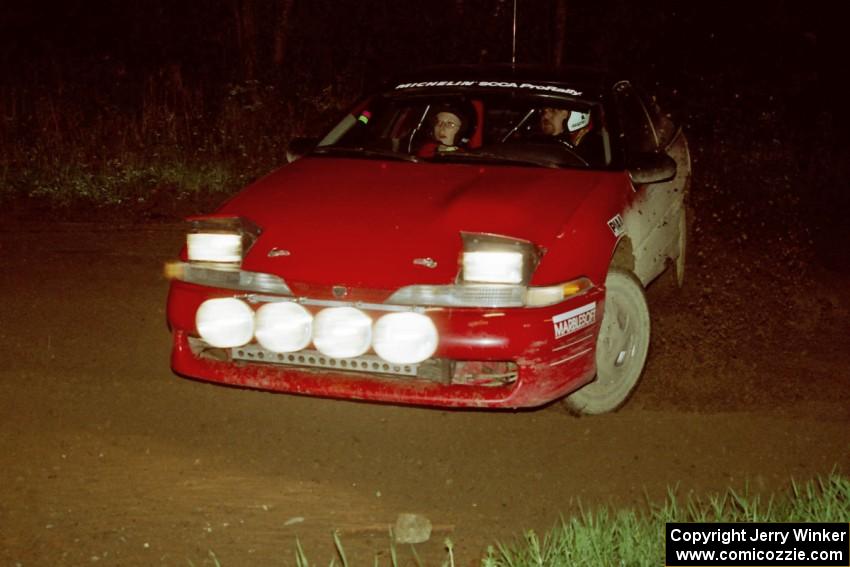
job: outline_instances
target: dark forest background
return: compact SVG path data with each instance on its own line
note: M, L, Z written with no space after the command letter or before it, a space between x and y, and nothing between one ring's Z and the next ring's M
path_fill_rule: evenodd
M295 135L319 135L353 100L405 70L436 63L506 62L511 60L513 0L433 0L427 3L386 0L71 0L64 2L4 2L0 16L0 197L7 211L28 211L35 207L68 215L114 206L136 216L173 216L210 203L282 163L286 144ZM848 118L844 81L845 34L836 10L822 2L757 1L736 2L517 0L517 63L576 64L620 69L655 94L686 128L695 158L695 198L737 207L731 227L751 221L800 226L801 241L840 231L847 206Z

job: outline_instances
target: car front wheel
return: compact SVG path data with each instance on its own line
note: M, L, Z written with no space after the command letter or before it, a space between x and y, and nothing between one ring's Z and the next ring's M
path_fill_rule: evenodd
M626 401L639 381L646 361L650 338L650 315L643 288L635 276L629 272L612 268L607 275L605 284L606 292L603 317L597 341L595 354L597 373L595 380L566 398L565 403L570 410L579 414L600 414L615 410Z

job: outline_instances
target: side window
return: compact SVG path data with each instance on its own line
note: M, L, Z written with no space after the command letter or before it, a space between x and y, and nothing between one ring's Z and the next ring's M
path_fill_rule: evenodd
M651 122L650 117L639 96L628 82L623 81L614 86L614 91L624 143L627 159L636 154L656 151L658 147L658 142L654 128Z

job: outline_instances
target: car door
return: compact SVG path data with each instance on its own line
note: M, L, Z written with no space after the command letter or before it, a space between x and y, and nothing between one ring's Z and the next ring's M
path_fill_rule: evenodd
M624 214L625 230L631 240L635 263L635 274L646 285L665 270L668 259L675 261L684 254L686 232L684 198L690 174L690 160L686 140L681 130L651 101L644 97L628 81L621 81L614 86L614 98L622 131L626 168L639 163L646 154L664 152L677 163L676 174L671 180L632 186L637 195L631 207Z

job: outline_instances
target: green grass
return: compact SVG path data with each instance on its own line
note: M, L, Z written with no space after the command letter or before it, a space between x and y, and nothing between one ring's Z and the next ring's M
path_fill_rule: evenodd
M664 504L651 504L644 510L600 508L594 510L584 509L575 517L564 518L551 530L541 537L533 531L528 531L514 542L498 543L488 548L480 561L481 567L561 567L656 566L664 564L665 524L671 522L845 522L850 521L850 479L837 473L802 484L794 482L786 493L768 498L728 489L724 494L701 498L691 497L680 499L671 489ZM337 556L328 565L349 567L342 541L334 534ZM445 542L446 554L441 567L455 567L454 545L448 538ZM297 567L308 567L312 565L300 543L296 542L295 558ZM388 562L391 567L410 563L400 561L395 547L391 545ZM413 549L414 565L424 565ZM374 564L380 565L377 555Z
M15 177L10 179L12 171L0 172L0 187L12 194L42 199L61 206L83 201L107 206L148 200L157 190L166 189L172 192L174 198L184 198L201 192L222 193L235 190L245 183L250 175L235 164L224 161L201 162L184 160L179 156L148 161L138 160L129 155L121 158L111 159L101 166L83 163L42 164L14 171Z
M564 519L542 539L529 530L519 542L491 546L481 563L485 567L578 566L656 566L664 564L665 524L669 522L847 522L850 517L850 478L835 474L801 485L793 482L789 494L765 499L757 495L741 494L731 489L719 496L681 500L671 491L664 505L652 505L646 511L601 509L594 511L583 510L577 517Z
M246 156L221 149L213 151L188 150L180 146L169 145L156 148L143 149L125 146L106 147L99 152L93 147L75 147L73 151L43 145L0 158L0 201L25 198L36 199L51 206L64 207L77 204L91 204L99 206L129 205L134 208L139 204L151 201L161 193L167 193L171 199L188 199L204 193L225 195L236 191L257 177L267 172L284 161L284 157L265 152Z
M151 203L193 199L200 194L226 196L285 162L285 148L290 139L307 131L316 135L347 101L331 101L307 98L299 100L297 114L292 103L271 87L260 85L213 86L189 91L181 86L152 83L117 106L118 92L106 92L95 102L85 85L64 85L62 89L41 86L10 88L0 92L0 109L5 113L0 125L0 203L31 199L47 207L95 206L128 207L130 213Z

